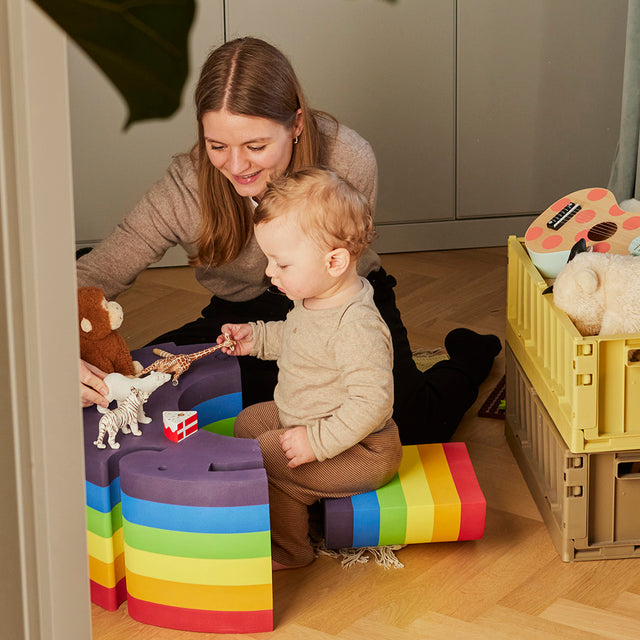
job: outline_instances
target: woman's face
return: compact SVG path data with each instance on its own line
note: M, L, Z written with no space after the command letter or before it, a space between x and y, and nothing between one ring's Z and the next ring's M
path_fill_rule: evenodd
M225 110L207 112L201 117L207 153L210 161L231 183L240 195L246 197L260 197L265 193L267 182L282 175L289 164L292 154L293 140L302 130L302 116L299 110L294 128L289 128L275 121L265 118L233 114Z

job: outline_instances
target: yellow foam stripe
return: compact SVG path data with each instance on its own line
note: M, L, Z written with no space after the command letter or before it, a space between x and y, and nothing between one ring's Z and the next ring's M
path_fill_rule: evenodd
M461 506L459 497L444 450L441 444L417 445L420 454L427 481L429 485L435 506L435 514L432 541L456 541L459 536L461 516Z
M272 568L270 556L255 558L227 559L213 559L191 558L179 556L171 556L137 549L125 543L126 569L142 576L189 584L228 586L237 586L263 584L270 582L272 578Z
M403 451L403 458L398 472L407 507L407 522L405 544L424 542L430 542L433 534L434 514L434 508L433 499L426 478L420 455L416 446L404 446Z
M111 537L105 538L87 530L87 542L89 555L105 563L112 563L117 556L123 553L124 547L123 530L121 526Z
M243 586L224 586L196 585L173 582L141 576L127 569L126 577L127 583L127 590L130 595L143 601L170 606L211 611L250 611L271 610L273 606L271 579L268 584Z
M125 576L125 569L124 554L119 554L113 563L105 563L89 555L89 575L90 579L106 588L114 588L119 581Z

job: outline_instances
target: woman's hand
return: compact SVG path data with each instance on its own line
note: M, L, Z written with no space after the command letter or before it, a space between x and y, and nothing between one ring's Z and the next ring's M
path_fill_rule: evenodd
M252 327L246 323L244 324L226 324L221 327L222 334L216 340L217 344L222 344L225 340L225 333L235 342L234 350L224 347L220 350L229 355L243 356L249 354L253 345L253 332Z
M298 426L287 429L284 433L280 435L280 444L288 460L288 467L293 468L303 464L315 461L317 458L311 447L306 426Z
M80 380L82 407L87 407L96 404L108 409L109 403L105 396L109 393L107 385L102 381L107 374L98 368L80 359Z

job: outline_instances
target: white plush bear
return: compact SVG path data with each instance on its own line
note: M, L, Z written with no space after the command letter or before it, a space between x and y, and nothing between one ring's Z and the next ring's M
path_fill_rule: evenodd
M558 275L553 285L554 303L568 315L582 335L612 334L640 332L640 256L590 252L583 252L571 259Z
M105 396L109 402L116 400L118 407L122 404L131 393L132 388L139 389L148 394L150 394L171 378L171 373L152 372L146 376L139 378L130 378L118 373L111 373L104 377L104 383L109 387L109 393ZM143 403L140 403L138 410L138 422L144 424L151 422L151 419L144 414ZM105 413L109 410L97 405L98 412Z

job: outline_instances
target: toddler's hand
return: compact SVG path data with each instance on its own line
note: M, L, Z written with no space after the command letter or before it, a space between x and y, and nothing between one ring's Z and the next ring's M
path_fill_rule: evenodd
M250 324L226 324L221 327L222 334L216 340L217 344L221 344L225 342L225 333L236 342L233 351L227 347L223 347L221 351L229 355L243 356L249 354L253 345L253 332Z
M302 426L298 426L286 430L280 437L280 444L285 454L289 461L288 467L293 468L303 464L317 460L309 441L306 427Z

